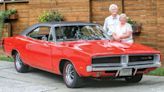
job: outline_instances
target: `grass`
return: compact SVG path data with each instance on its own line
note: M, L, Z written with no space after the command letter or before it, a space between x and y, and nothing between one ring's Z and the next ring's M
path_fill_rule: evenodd
M0 60L2 61L6 61L13 62L14 60L14 59L5 55L1 46L0 47Z
M6 61L13 62L15 60L13 58L5 56L6 55L0 55L0 60L2 61Z
M149 75L162 76L164 76L164 68L162 67L160 68L155 69L157 70L152 71L149 73L147 74Z

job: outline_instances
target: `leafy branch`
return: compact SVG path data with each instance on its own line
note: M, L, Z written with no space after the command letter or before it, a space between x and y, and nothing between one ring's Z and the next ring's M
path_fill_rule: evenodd
M6 19L8 19L10 15L17 13L18 12L14 9L10 10L5 10L7 11L4 10L0 11L0 39L2 36L2 32L5 20Z
M56 11L51 11L53 12L45 12L41 15L39 16L38 21L41 22L46 22L59 21L63 21L64 19L64 18L60 13Z

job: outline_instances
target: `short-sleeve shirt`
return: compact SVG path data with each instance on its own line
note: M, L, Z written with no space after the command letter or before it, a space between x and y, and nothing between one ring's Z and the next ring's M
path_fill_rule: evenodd
M119 23L119 16L118 14L115 18L111 15L112 16L107 17L105 20L103 28L107 33L107 34L111 36L112 34L116 29L116 27Z
M132 26L128 23L127 23L123 26L121 28L120 24L120 22L118 26L117 24L116 30L113 32L119 36L123 35L124 34L129 31L132 32L133 30L132 31ZM133 43L134 41L133 40L132 33L131 36L129 38L123 39L122 38L121 42Z

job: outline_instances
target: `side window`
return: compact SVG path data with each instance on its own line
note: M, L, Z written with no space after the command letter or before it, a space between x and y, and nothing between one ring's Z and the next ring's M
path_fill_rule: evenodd
M32 31L26 36L28 36L35 39L42 40L46 40L47 41L49 37L50 30L51 28L50 27L42 26L43 27L38 27Z
M56 39L58 41L63 41L64 39L63 31L61 27L55 27Z

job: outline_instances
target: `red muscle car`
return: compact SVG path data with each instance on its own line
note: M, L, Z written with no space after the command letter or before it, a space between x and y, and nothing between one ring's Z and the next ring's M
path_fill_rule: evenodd
M160 66L160 52L153 49L149 47L139 44L134 43L134 44L123 43L115 42L109 39L108 35L104 32L102 28L99 24L78 22L53 22L49 23L42 23L36 24L30 27L24 31L19 35L12 37L5 38L3 41L3 47L5 52L8 56L12 56L14 59L15 68L18 72L23 73L28 72L30 67L32 67L47 71L56 74L62 75L65 83L67 87L71 88L80 87L83 82L83 78L89 77L96 78L110 77L119 78L125 78L126 82L136 83L141 81L143 74L155 69Z

